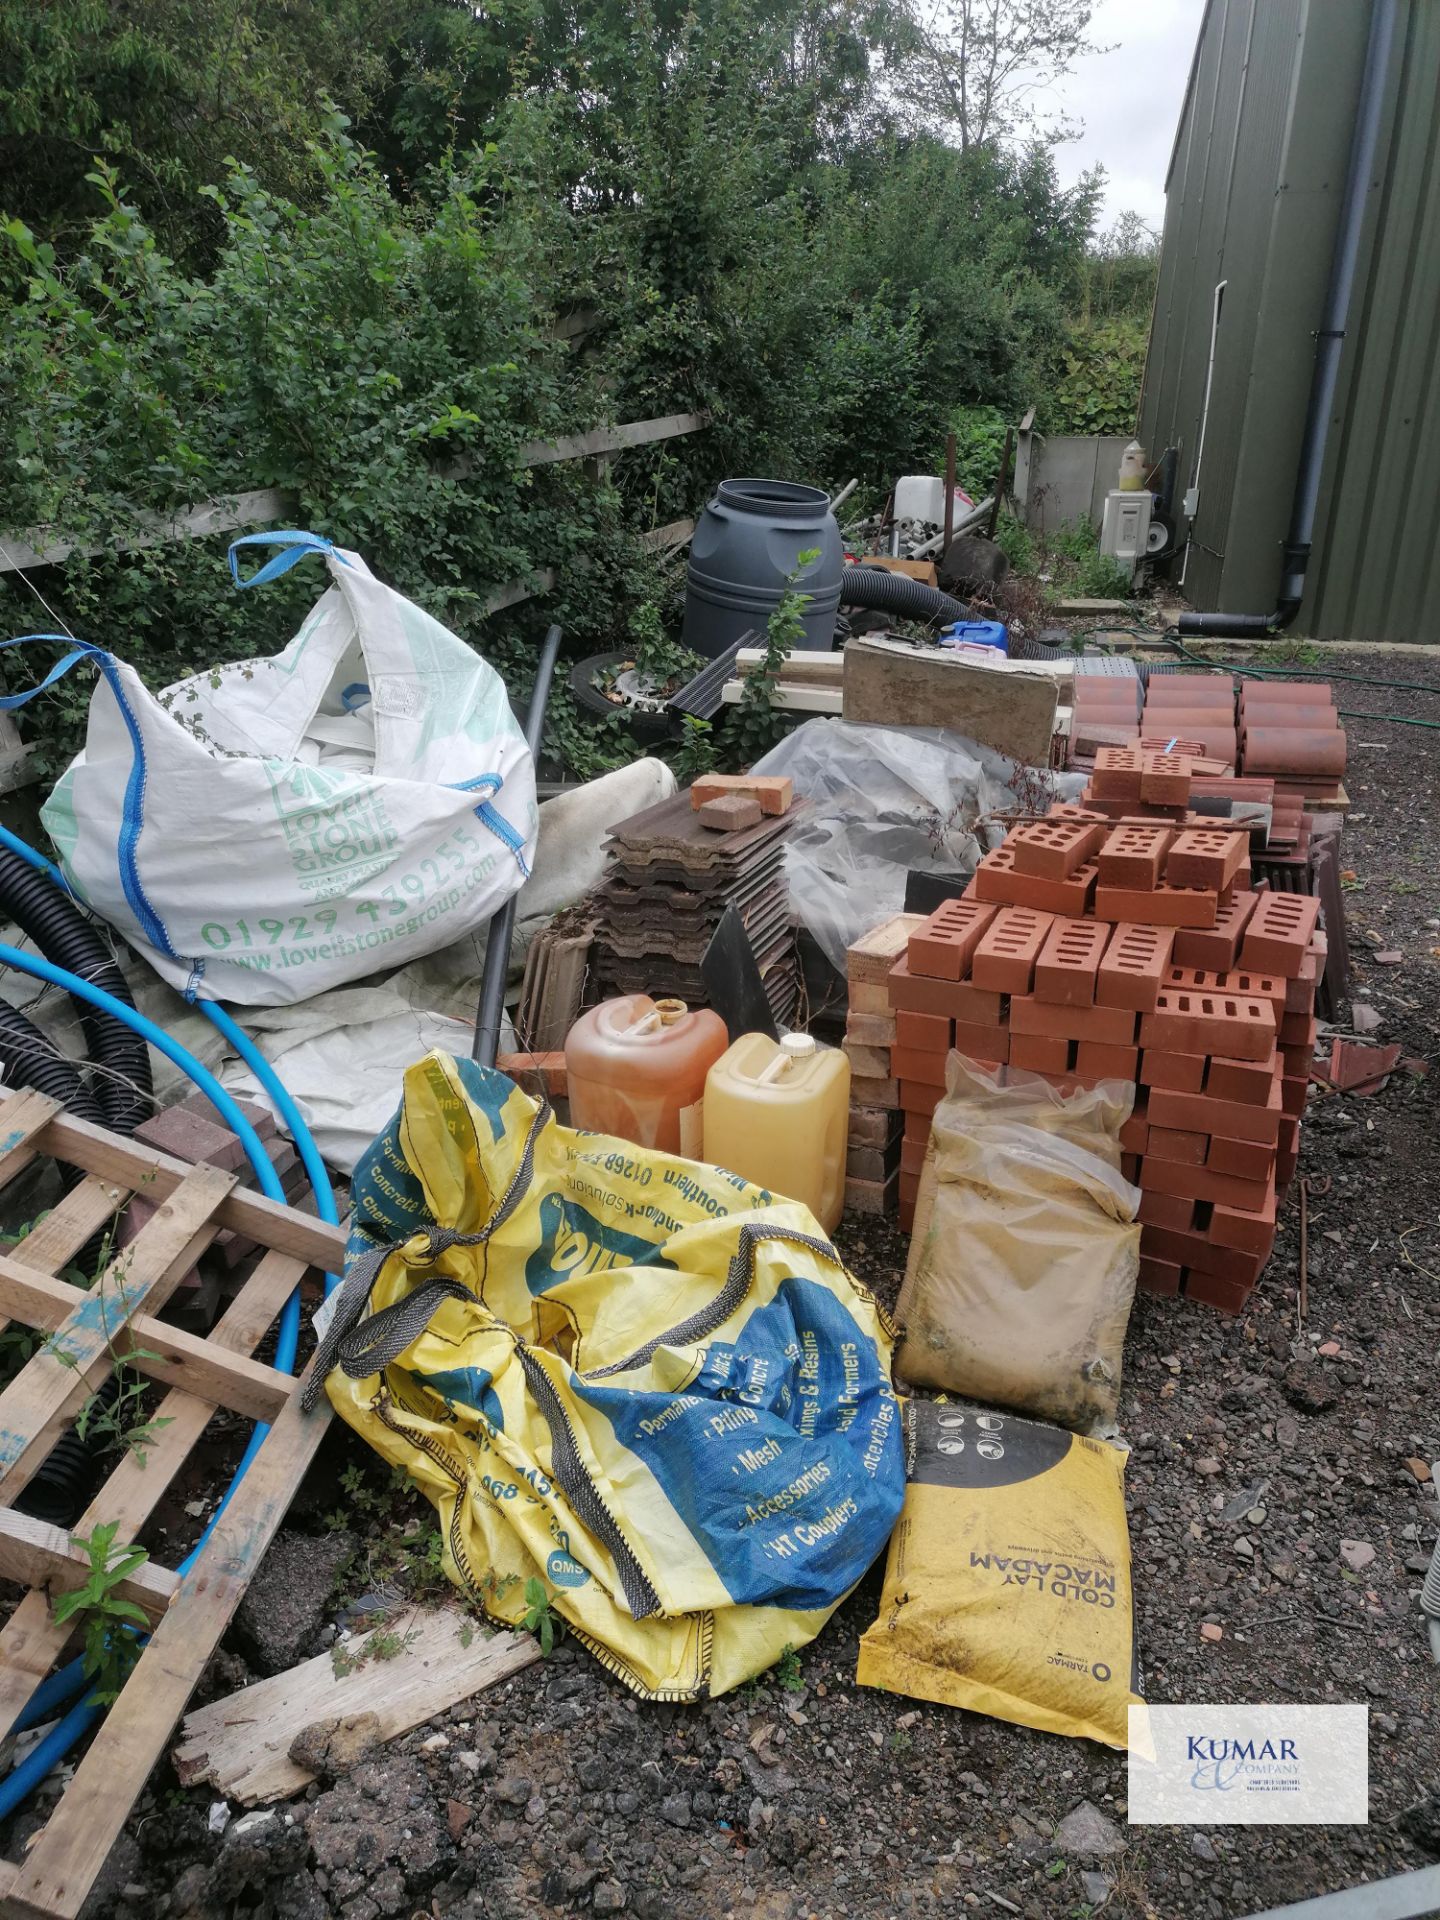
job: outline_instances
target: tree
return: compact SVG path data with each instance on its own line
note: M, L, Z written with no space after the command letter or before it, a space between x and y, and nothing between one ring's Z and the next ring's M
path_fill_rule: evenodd
M893 80L896 94L916 123L957 138L963 151L990 142L1023 144L1037 134L1051 142L1065 137L1067 123L1046 118L1034 98L1046 85L1069 72L1079 57L1104 50L1089 37L1093 0L900 0L908 28L909 47Z

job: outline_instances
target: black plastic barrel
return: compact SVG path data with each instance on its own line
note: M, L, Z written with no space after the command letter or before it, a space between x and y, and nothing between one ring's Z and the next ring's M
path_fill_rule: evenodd
M747 478L723 480L698 521L690 552L684 625L684 643L703 657L715 658L747 633L762 631L803 551L816 550L818 554L795 583L810 599L802 614L806 635L799 644L810 651L831 649L845 555L839 530L823 490L791 482Z

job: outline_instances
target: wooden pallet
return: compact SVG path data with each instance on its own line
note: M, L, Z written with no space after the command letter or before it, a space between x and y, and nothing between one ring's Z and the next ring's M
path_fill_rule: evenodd
M74 1529L85 1536L98 1524L118 1522L117 1545L138 1537L219 1407L269 1424L269 1433L191 1571L184 1577L146 1560L122 1589L152 1621L150 1639L47 1822L19 1864L0 1861L0 1920L74 1920L289 1505L328 1425L328 1408L301 1415L297 1381L252 1357L287 1298L310 1270L341 1270L343 1232L238 1187L234 1173L190 1166L67 1116L52 1100L27 1090L0 1100L0 1188L41 1155L81 1168L85 1176L25 1239L0 1259L0 1326L17 1322L50 1336L0 1395L0 1576L31 1588L0 1632L0 1728L9 1728L73 1639L74 1622L56 1626L49 1597L85 1583L87 1558L66 1532L14 1511L13 1502L117 1358L133 1351L133 1367L168 1387L155 1417L166 1420L141 1458L124 1452ZM206 1246L224 1228L240 1232L267 1250L209 1337L200 1338L155 1317ZM157 1209L87 1293L54 1277L138 1192Z

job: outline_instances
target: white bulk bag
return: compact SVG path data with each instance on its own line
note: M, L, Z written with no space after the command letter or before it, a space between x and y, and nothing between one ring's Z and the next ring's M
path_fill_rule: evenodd
M281 654L196 674L153 697L133 669L95 648L80 649L102 671L90 707L85 749L62 776L41 813L71 886L181 991L252 1006L289 1004L447 946L482 925L526 879L538 829L532 758L497 673L465 643L373 576L359 556L308 533L247 535L230 549L236 585L261 585L310 553L323 553L333 583ZM240 582L236 549L253 543L282 549L249 580Z

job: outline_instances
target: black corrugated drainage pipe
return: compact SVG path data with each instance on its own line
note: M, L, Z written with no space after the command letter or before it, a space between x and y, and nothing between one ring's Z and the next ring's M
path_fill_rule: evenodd
M133 1007L129 986L101 936L54 883L9 848L0 845L0 910L15 920L46 958ZM96 1070L94 1090L105 1126L129 1136L152 1111L152 1077L147 1043L117 1021L82 1001L75 1000L91 1061Z
M857 565L845 567L841 575L840 604L893 614L917 621L938 625L970 620L973 612L964 603L941 591L900 573Z
M1180 615L1177 630L1183 635L1241 639L1262 637L1282 631L1295 619L1301 605L1313 535L1324 454L1355 279L1358 256L1384 104L1384 94L1396 19L1396 0L1373 0L1365 61L1355 115L1348 166L1321 325L1316 337L1315 359L1288 530L1282 549L1282 569L1277 606L1269 613L1188 612Z
M22 1011L0 998L0 1065L6 1087L28 1086L58 1101L70 1114L101 1126L105 1118L95 1093L82 1077L78 1065L59 1051ZM78 1170L68 1169L79 1179Z

